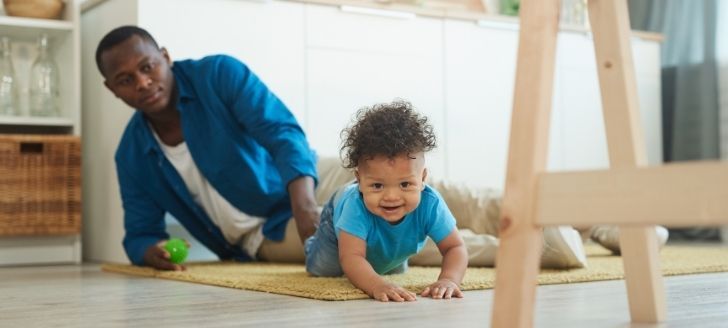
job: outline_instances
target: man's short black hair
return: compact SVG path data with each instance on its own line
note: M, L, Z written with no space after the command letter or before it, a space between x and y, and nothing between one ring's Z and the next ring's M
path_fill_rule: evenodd
M105 76L102 65L101 58L104 51L108 50L132 37L132 36L136 35L151 43L158 48L157 43L148 31L136 26L127 25L118 27L107 33L98 44L95 55L97 66L102 75Z

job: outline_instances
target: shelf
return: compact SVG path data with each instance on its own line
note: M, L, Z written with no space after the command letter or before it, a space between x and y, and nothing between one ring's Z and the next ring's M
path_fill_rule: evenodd
M0 271L5 266L37 264L81 263L81 235L61 236L51 236L0 236Z
M8 16L0 7L0 37L8 37L10 42L15 71L18 82L18 107L25 116L5 116L0 113L0 134L81 136L81 93L80 18L79 5L83 0L64 0L63 19L46 19L12 16ZM0 272L3 265L49 264L62 263L81 263L81 231L72 235L56 236L0 236ZM34 60L37 56L37 40L41 34L46 34L50 40L51 56L58 66L62 77L58 102L61 117L30 117L28 108L30 104L28 83L30 69Z
M68 118L50 117L39 117L17 116L0 116L0 126L33 126L56 127L73 127L74 124L72 120Z
M12 37L13 39L36 40L39 33L46 33L51 37L55 37L67 34L73 31L73 23L68 21L47 19L28 18L18 17L0 16L0 30L2 30L2 35Z

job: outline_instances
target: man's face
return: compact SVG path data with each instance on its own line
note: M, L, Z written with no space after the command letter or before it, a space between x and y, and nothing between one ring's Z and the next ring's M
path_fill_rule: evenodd
M424 180L427 174L425 167L424 154L420 152L413 154L404 154L391 158L384 156L376 156L371 159L363 160L355 172L366 208L374 214L391 223L395 223L402 219L405 215L413 211L420 203L421 193L424 188Z
M140 36L134 35L123 42L103 52L101 58L106 87L128 105L147 114L154 114L164 110L170 105L174 80L169 56L165 49L159 49L151 42L147 41Z

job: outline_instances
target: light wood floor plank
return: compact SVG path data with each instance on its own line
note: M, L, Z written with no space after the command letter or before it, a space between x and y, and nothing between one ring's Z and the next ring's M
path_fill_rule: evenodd
M119 274L101 272L98 265L88 264L81 266L56 266L0 268L0 327L262 327L266 328L289 327L486 327L489 321L493 290L465 292L465 298L446 301L422 299L412 303L382 303L370 300L331 302L158 279L133 277ZM624 280L537 287L535 327L630 327ZM666 277L668 309L666 327L725 327L728 322L728 273ZM632 327L664 327L657 325L635 325Z

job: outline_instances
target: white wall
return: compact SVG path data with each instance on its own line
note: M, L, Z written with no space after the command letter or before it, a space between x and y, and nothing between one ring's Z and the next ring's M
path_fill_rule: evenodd
M82 67L82 123L84 130L82 135L83 151L83 177L82 181L83 199L83 255L85 260L125 262L127 258L122 247L122 240L124 232L120 196L115 174L114 152L128 120L134 112L103 87L103 80L95 65L95 52L96 46L106 32L116 26L133 23L137 12L135 2L125 4L120 1L107 1L94 10L82 15L81 57Z

